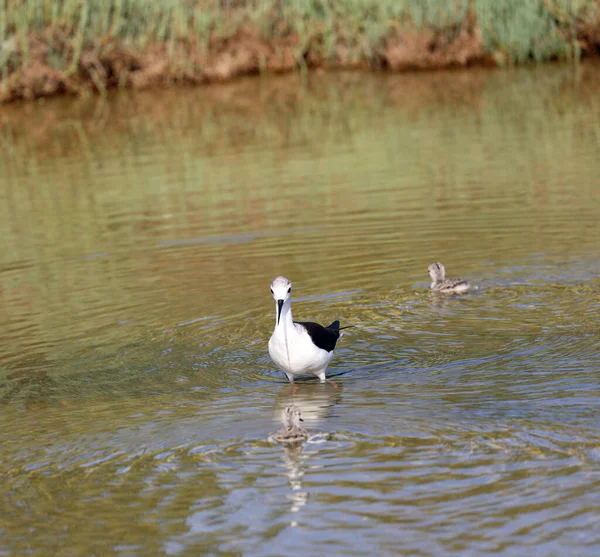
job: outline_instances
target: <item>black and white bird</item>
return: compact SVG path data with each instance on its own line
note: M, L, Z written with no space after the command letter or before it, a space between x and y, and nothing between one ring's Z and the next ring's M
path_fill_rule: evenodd
M466 292L471 288L471 284L467 281L459 278L451 279L445 279L445 269L443 264L439 262L435 262L428 266L429 274L432 280L430 287L432 291L442 293L462 293Z
M293 383L295 375L310 373L318 377L322 383L326 381L326 369L332 357L336 343L340 336L340 322L336 320L326 327L313 322L294 322L292 318L291 301L292 284L286 277L278 276L273 281L271 285L271 292L276 302L276 324L268 345L270 355L275 364L284 371L289 381Z

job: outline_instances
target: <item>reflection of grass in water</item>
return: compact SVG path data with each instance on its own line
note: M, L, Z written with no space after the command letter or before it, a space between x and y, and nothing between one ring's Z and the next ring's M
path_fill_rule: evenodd
M160 62L150 73L169 74L170 79L200 80L209 75L207 54L217 56L228 46L221 40L233 36L242 28L251 29L253 36L267 40L293 61L282 66L288 69L316 61L337 65L398 66L388 48L401 33L402 65L414 63L419 67L429 48L443 53L461 34L462 27L471 19L475 21L484 45L475 47L480 59L487 53L493 55L498 63L578 57L581 51L577 36L593 50L595 33L600 23L597 1L593 0L387 0L347 0L334 2L325 0L174 0L159 2L147 0L66 0L59 2L41 2L37 0L18 0L0 4L0 68L2 80L29 69L32 62L42 62L49 70L42 75L49 83L58 77L51 72L61 73L66 83L46 90L24 80L21 86L32 88L30 92L14 90L9 96L44 95L82 85L67 78L79 73L82 81L103 92L108 86L129 83L129 74L157 62L160 47ZM232 51L232 60L220 62L240 66L225 74L233 75L277 66L280 62L263 48L253 50L250 39L247 45L252 57L265 59L241 62L237 51ZM432 65L464 64L460 56L450 55L445 62L441 59ZM137 56L149 50L155 53L143 62ZM426 41L412 40L420 32L428 33ZM470 44L479 44L478 33L471 33Z
M387 138L390 153L413 151L414 137L410 132L435 121L439 141L450 136L457 151L477 160L476 151L500 143L511 145L525 142L532 150L550 160L561 152L567 157L581 148L580 142L600 144L600 129L597 119L588 117L600 109L600 101L595 93L599 83L598 72L591 66L579 78L567 70L516 72L507 78L506 74L469 74L468 79L454 73L408 76L363 82L362 77L350 75L331 79L283 80L262 87L257 82L232 84L211 93L203 92L201 103L194 92L164 92L160 98L152 95L121 96L110 102L83 99L78 105L47 107L30 115L27 110L6 115L0 133L4 148L2 166L14 177L39 174L42 183L52 158L67 159L73 156L86 163L88 177L94 180L94 162L101 150L109 153L101 163L105 173L122 177L114 186L123 186L118 199L139 198L141 188L145 195L161 195L163 180L156 180L156 167L151 164L122 169L138 148L157 137L163 158L177 160L179 166L172 171L199 176L218 173L209 157L223 152L242 163L258 155L253 152L247 155L248 145L270 145L278 149L311 149L312 144L324 158L331 154L334 171L344 169L345 161L337 162L345 149L368 153L373 145L372 129L374 121ZM188 184L193 188L225 200L232 195L219 178ZM444 166L430 159L431 181L442 181L451 172L460 171L460 165ZM474 145L472 134L457 131L476 126L483 139ZM264 170L259 163L250 168L256 182ZM292 155L284 161L288 169L296 164ZM143 207L137 207L141 217L148 219ZM275 160L281 155L261 154ZM45 203L51 203L53 195L49 193ZM456 185L467 176L457 176ZM17 188L14 195L26 195ZM516 156L530 155L515 151ZM352 181L348 187L360 185Z
M265 184L264 169L285 166L289 186L306 172L305 162L293 156L294 149L311 150L313 145L329 162L325 172L332 178L325 183L314 182L307 186L321 193L325 187L337 191L335 175L343 175L354 152L370 153L365 163L375 171L388 164L387 154L404 156L404 174L424 178L422 205L436 207L425 201L433 186L443 184L446 196L463 195L473 169L495 146L523 145L527 150L513 149L515 167L504 170L507 180L527 184L528 195L542 203L555 199L547 193L553 184L541 181L548 161L573 156L587 143L600 143L600 131L596 120L587 116L599 110L598 96L585 94L586 82L579 84L580 91L556 97L569 79L557 74L550 76L524 74L496 91L496 79L477 85L478 92L470 94L476 107L435 99L419 106L416 100L400 96L412 84L382 82L378 92L373 87L352 83L344 89L332 87L324 95L320 88L304 89L299 96L284 90L259 103L263 111L256 111L255 104L232 106L228 101L199 105L193 97L178 97L178 102L155 103L155 98L119 99L106 111L112 116L102 123L92 119L72 120L56 126L64 117L62 110L36 131L36 120L28 117L2 128L2 141L11 157L2 157L6 175L22 180L24 168L31 178L26 181L39 184L32 198L29 188L16 187L9 192L15 206L32 213L53 211L69 221L51 219L45 223L44 235L56 239L63 255L74 256L108 251L96 239L111 236L122 250L134 249L152 230L161 231L162 240L178 238L172 219L162 219L152 204L144 203L142 199L163 199L163 213L179 215L186 204L183 191L163 195L164 177L171 175L185 184L184 191L196 191L212 204L244 201L253 203L250 193L235 192L225 185L239 181L235 169L209 157L211 153L229 153L243 169L246 184ZM237 227L230 224L216 233L228 234L275 228L269 221L270 205L277 202L266 195L260 206L237 207L249 215L265 212L263 222L251 222L240 213ZM12 223L8 205L4 205L3 235L16 241L6 243L6 255L12 253L11 260L39 259L25 251L23 224ZM428 154L414 158L407 155L415 152L413 130L434 123L440 141L430 141ZM137 215L119 221L99 223L97 219L78 220L78 216L96 212L100 215L116 212L114 200ZM154 164L138 164L135 151L158 136L162 153ZM79 176L70 175L62 164L55 168L52 159L68 160L75 155L78 159ZM436 160L430 157L446 137L453 137L452 153ZM373 149L373 122L377 122L380 134L386 137L386 149ZM120 178L107 183L96 176L97 165L102 163L102 174ZM42 187L51 168L57 183L51 189ZM480 122L477 143L470 132L475 114ZM272 145L276 150L247 151L246 146ZM112 261L100 258L90 266L111 268ZM365 184L351 180L345 188L364 189ZM445 81L431 80L432 88L443 87ZM67 191L74 180L80 195ZM242 95L257 97L257 91L242 90ZM291 149L280 163L280 148ZM537 90L535 98L528 94L534 85ZM536 110L539 105L547 105L550 110ZM369 94L371 101L366 105L363 94ZM581 188L593 187L591 183L583 182ZM431 114L431 106L437 106L436 115ZM424 177L423 164L430 170ZM223 211L217 208L215 218Z
M306 172L305 162L293 156L294 150L316 150L327 160L328 183L311 182L307 187L321 193L325 187L337 191L335 175L343 175L354 152L370 153L365 162L375 172L388 164L388 153L403 156L403 174L424 177L422 206L435 206L424 202L433 186L443 184L446 196L462 195L473 171L470 164L487 159L487 150L496 146L524 145L527 150L513 149L515 167L503 170L508 181L520 182L539 203L553 202L548 190L553 184L541 181L547 161L572 156L582 149L581 142L600 144L600 130L597 119L587 116L600 110L598 95L592 94L594 75L578 84L579 91L568 92L570 76L557 71L537 74L523 73L503 82L501 76L475 77L463 87L455 87L448 98L432 96L432 90L444 89L449 82L456 81L454 74L378 81L364 85L352 78L340 88L327 81L298 87L296 81L267 95L259 88L232 87L230 95L199 104L194 96L179 95L176 102L158 102L154 96L116 99L99 118L65 119L65 111L40 110L46 122L29 117L16 117L2 128L2 141L10 155L1 158L7 176L21 180L26 168L30 183L44 184L54 158L61 161L77 156L80 176L72 176L62 164L54 169L57 184L50 189L37 187L33 198L27 188L10 189L15 207L34 212L51 210L69 218L69 222L50 219L44 226L44 236L56 238L63 255L74 256L108 251L96 241L100 237L113 237L123 251L139 246L140 239L154 230L161 230L162 240L178 238L173 220L160 218L153 204L144 203L141 199L163 198L163 213L179 215L186 203L181 192L164 195L164 176L172 175L185 184L185 191L196 191L213 204L244 201L245 196L224 186L241 178L230 165L223 165L209 155L227 152L243 169L245 183L265 184L264 169L285 166L289 186ZM440 143L452 136L452 153L437 159L431 158L438 141L428 141L429 155L407 156L415 151L413 130L434 124ZM237 228L230 223L217 233L227 234L275 228L269 221L270 205L277 202L266 195L260 207L238 205L238 209L254 216L265 210L264 221L252 223L240 213ZM34 254L24 252L22 224L10 226L11 214L7 212L2 219L4 238L16 238L5 245L15 261L28 260ZM79 222L77 215L115 213L115 201L137 214L121 221L99 223L95 218ZM135 152L157 136L162 153L154 164L138 164ZM373 122L377 122L379 134L386 137L386 149L373 149ZM100 163L104 175L120 177L101 185L95 170ZM474 114L479 121L479 141L473 142ZM100 258L91 267L111 267L112 261ZM75 180L82 195L72 195L67 191ZM351 180L345 188L364 189L365 184ZM246 150L250 146L274 146L277 150ZM281 148L290 150L279 163ZM585 181L580 188L593 187ZM423 164L430 170L423 176ZM544 104L549 110L536 110ZM533 86L537 96L529 95ZM88 103L81 112L89 112Z

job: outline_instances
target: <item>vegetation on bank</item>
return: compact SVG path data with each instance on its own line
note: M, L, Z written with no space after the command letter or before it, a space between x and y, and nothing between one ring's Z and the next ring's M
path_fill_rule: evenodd
M175 82L200 83L225 80L238 75L262 72L279 72L312 67L383 69L395 70L457 66L486 63L500 65L530 60L573 59L600 52L600 0L46 0L0 0L0 101L92 90L102 92L115 86L144 87Z

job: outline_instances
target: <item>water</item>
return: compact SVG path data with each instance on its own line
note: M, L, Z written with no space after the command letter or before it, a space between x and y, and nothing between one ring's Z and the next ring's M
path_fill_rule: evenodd
M600 97L600 68L585 64L575 70L558 66L532 70L376 76L362 74L254 79L217 87L117 95L108 99L66 99L2 108L0 304L0 556L113 555L368 555L597 555L600 551L600 393L598 320L600 316ZM275 310L268 283L279 273L293 280L295 318L356 325L341 339L330 369L338 387L305 380L295 394L269 360L266 348ZM292 400L301 407L313 440L301 448L287 448L267 442L283 407ZM466 297L433 298L428 292L427 265L436 259L445 262L449 275L468 278L479 287Z

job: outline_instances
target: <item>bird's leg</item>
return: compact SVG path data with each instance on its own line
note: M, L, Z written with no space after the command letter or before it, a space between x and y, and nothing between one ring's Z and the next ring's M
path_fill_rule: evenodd
M339 388L336 382L330 379L328 379L327 382L328 382L336 389L338 389Z

